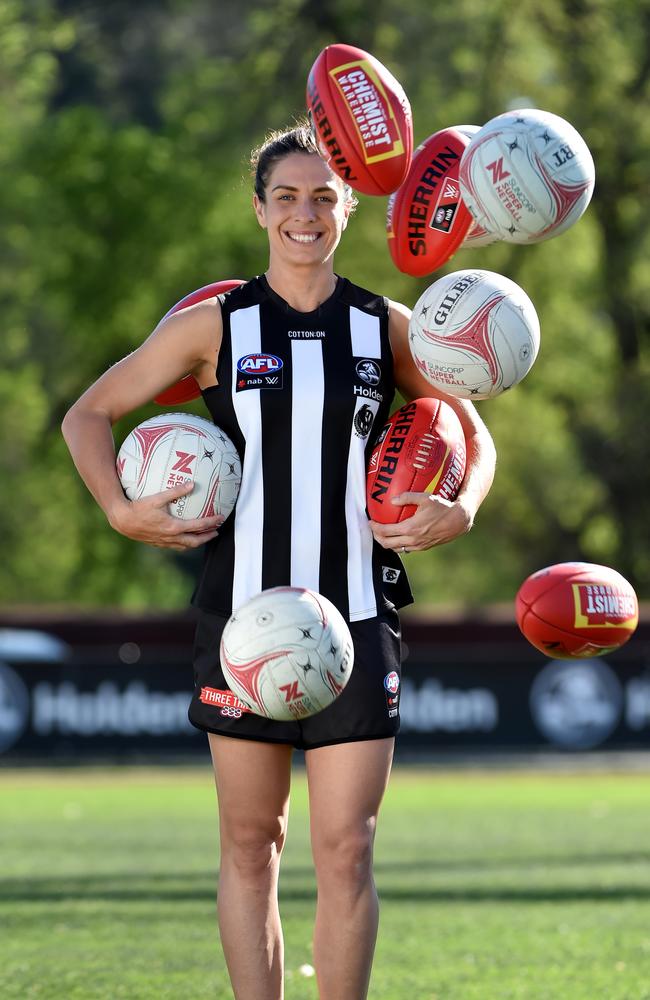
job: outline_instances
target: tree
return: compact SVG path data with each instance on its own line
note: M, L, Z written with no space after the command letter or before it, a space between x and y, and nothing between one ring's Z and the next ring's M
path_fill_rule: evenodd
M614 565L649 597L647 408L648 404L648 216L650 0L550 0L546 3L466 0L433 9L421 0L333 0L272 0L252 6L176 0L139 5L7 0L0 7L0 69L3 185L0 191L4 369L0 375L0 406L5 440L0 461L12 502L5 505L5 547L0 568L0 594L6 603L63 600L75 603L172 606L186 602L193 563L132 543L113 533L74 473L58 428L68 404L103 370L137 345L173 303L192 288L222 277L247 277L260 268L265 245L251 212L246 153L266 131L303 112L306 74L322 46L344 40L373 52L398 76L412 101L416 142L448 124L483 122L509 106L544 107L570 120L588 141L597 165L597 192L584 220L557 239L532 247L495 246L458 254L439 273L474 265L502 272L522 284L536 305L542 324L542 352L531 373L512 393L479 405L500 452L497 480L470 536L434 552L408 558L419 601L510 600L524 575L551 562L582 558ZM411 305L437 275L416 281L394 270L384 238L386 200L363 197L337 258L337 268L358 282ZM149 405L115 427L118 443L138 420L158 410Z

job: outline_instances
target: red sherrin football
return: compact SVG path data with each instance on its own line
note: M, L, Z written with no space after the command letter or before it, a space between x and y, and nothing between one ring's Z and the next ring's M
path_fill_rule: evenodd
M448 128L432 134L416 151L404 182L389 200L387 216L387 240L392 259L398 269L404 273L417 277L429 275L447 261L462 244L474 220L461 199L458 178L462 153L469 143L469 138L456 128Z
M364 50L345 44L333 44L322 50L312 66L307 83L307 104L321 152L333 170L354 189L368 195L386 195L396 190L403 181L410 165L413 147L412 116L409 101L401 85L377 59Z
M381 433L370 458L367 480L367 508L371 519L383 523L396 523L410 517L417 508L412 504L401 506L392 504L390 499L404 492L429 492L452 501L459 491L465 472L466 451L464 435L459 418L449 405L439 399L424 397L405 404L392 414Z
M550 566L529 576L520 587L516 597L516 617L519 628L531 644L550 657L560 659L598 656L614 650L629 640L638 623L638 602L633 588L623 576L609 567L581 562L568 562Z
M168 311L163 318L164 319L182 309L231 290L244 282L239 279L227 279L208 284L187 294ZM176 405L187 402L199 397L201 393L200 387L192 375L187 375L178 382L166 389L155 397L154 401L160 405Z

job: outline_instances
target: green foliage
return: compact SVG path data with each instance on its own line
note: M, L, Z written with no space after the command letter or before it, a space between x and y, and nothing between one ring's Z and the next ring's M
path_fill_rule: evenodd
M458 254L440 273L474 265L502 272L524 286L540 313L543 346L532 374L511 394L479 405L500 453L497 480L471 534L453 545L408 560L420 601L510 601L524 575L551 562L580 558L613 564L650 598L648 443L650 287L649 100L650 0L562 0L482 3L472 0L432 8L422 0L334 0L271 0L253 5L167 2L57 5L51 0L0 0L0 218L0 300L3 306L0 469L14 502L4 505L5 543L0 572L0 600L7 604L40 601L136 607L178 605L187 599L196 562L133 544L110 531L71 466L57 427L67 407L96 376L139 344L171 305L186 292L219 277L247 277L265 269L266 242L250 210L247 153L266 131L303 113L305 76L320 48L333 41L347 41L373 51L400 78L412 102L416 142L447 124L484 121L510 106L544 107L571 120L590 144L597 166L597 192L584 220L558 239L533 247L495 246ZM432 278L415 280L396 272L384 239L386 200L363 197L337 257L337 271L411 306ZM115 428L117 441L155 408L147 406Z

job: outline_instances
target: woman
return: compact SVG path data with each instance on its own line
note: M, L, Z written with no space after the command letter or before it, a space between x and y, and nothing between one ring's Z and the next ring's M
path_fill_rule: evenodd
M399 673L399 620L395 609L412 600L398 553L444 544L467 532L492 481L495 459L491 437L471 404L447 397L462 421L468 445L468 469L460 495L453 503L424 494L405 494L397 502L418 504L414 516L394 526L368 522L365 510L365 468L372 442L388 414L395 387L408 399L435 394L412 365L407 336L409 311L336 276L332 259L356 200L319 154L308 127L272 135L254 156L255 181L254 210L270 244L267 273L223 296L184 309L162 322L143 345L100 378L67 413L62 429L78 470L115 529L135 540L181 550L209 543L204 568L193 601L201 609L196 641L195 692L189 718L209 734L219 803L221 848L218 912L222 943L236 1000L279 1000L283 995L283 946L277 899L279 863L287 827L292 748L304 748L309 790L312 846L318 890L313 954L321 1000L362 1000L366 998L378 921L378 903L372 875L372 851L377 815L389 774L399 719L394 695ZM355 646L355 666L345 692L325 711L300 723L276 723L247 713L226 712L202 695L205 688L227 690L218 662L219 635L231 610L263 588L281 584L309 586L332 599L349 622ZM168 501L189 491L185 486L134 502L126 501L115 472L112 424L190 371L196 377L215 422L231 435L243 457L242 487L233 517L181 523L166 512ZM245 358L264 352L281 361L274 381L249 378Z

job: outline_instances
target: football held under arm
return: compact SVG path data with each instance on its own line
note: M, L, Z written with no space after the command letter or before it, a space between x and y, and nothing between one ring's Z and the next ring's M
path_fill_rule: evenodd
M409 310L401 304L390 303L390 337L393 354L396 385L407 401L430 396L440 398L451 407L458 417L464 432L466 445L466 469L464 479L457 496L453 501L426 493L406 493L394 499L395 504L415 504L416 510L412 517L394 524L380 524L372 521L373 536L385 547L396 549L421 550L451 541L470 530L477 512L492 484L496 463L496 453L490 433L472 403L435 390L415 368L408 345Z

